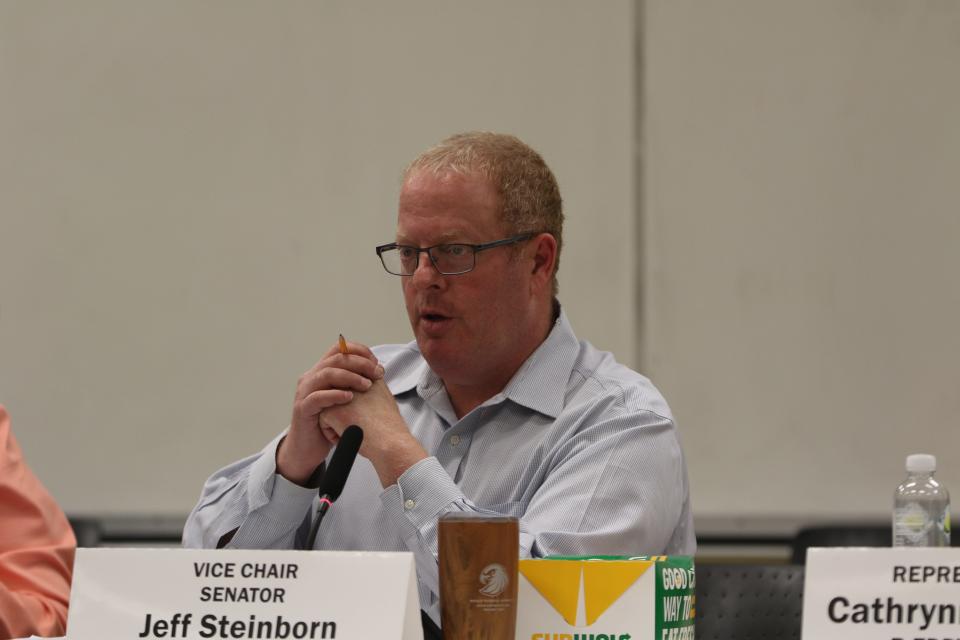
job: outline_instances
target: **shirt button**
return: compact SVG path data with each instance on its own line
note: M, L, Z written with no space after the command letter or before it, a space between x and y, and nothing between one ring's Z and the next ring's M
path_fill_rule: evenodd
M458 446L461 440L460 436L456 435L452 435L450 439L450 444L455 447Z
M416 502L412 499L408 499L404 502L404 506L406 510L411 510L416 506Z

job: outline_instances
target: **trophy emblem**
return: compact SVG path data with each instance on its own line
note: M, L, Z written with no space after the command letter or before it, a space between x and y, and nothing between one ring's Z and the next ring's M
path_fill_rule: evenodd
M479 579L482 586L480 590L480 594L490 597L497 597L507 589L510 581L506 570L502 565L494 563L486 567L481 571Z

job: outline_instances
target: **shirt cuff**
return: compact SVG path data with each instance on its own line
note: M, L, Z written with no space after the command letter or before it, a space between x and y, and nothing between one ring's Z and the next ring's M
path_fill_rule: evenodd
M449 505L465 500L463 493L456 485L435 457L428 457L412 466L399 477L395 486L391 487L382 494L382 498L389 508L392 502L393 510L398 509L413 526L419 530L429 524L435 523L440 514L448 510Z

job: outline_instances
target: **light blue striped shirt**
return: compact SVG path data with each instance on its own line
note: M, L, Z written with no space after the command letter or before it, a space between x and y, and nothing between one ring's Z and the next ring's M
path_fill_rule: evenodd
M422 357L415 343L375 347L373 351L385 368L385 378L411 431L431 456L408 469L395 485L383 489L370 462L358 457L342 495L321 524L316 549L412 551L417 563L421 606L438 621L437 519L441 514L458 511L511 515L520 518L520 556L608 554L694 554L696 545L690 506L686 466L670 411L663 397L646 378L616 362L610 354L578 341L562 311L550 334L501 392L458 420L443 385ZM222 469L209 478L184 530L184 546L214 548L222 536L237 528L229 548L304 548L318 497L316 490L297 486L276 473L275 456L281 433L261 452Z

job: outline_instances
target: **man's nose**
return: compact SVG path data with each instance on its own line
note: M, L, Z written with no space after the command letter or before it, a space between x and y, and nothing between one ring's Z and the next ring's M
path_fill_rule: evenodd
M418 266L411 277L413 283L417 286L423 288L431 286L437 286L443 277L435 267L430 257L427 252L422 252L419 256Z

